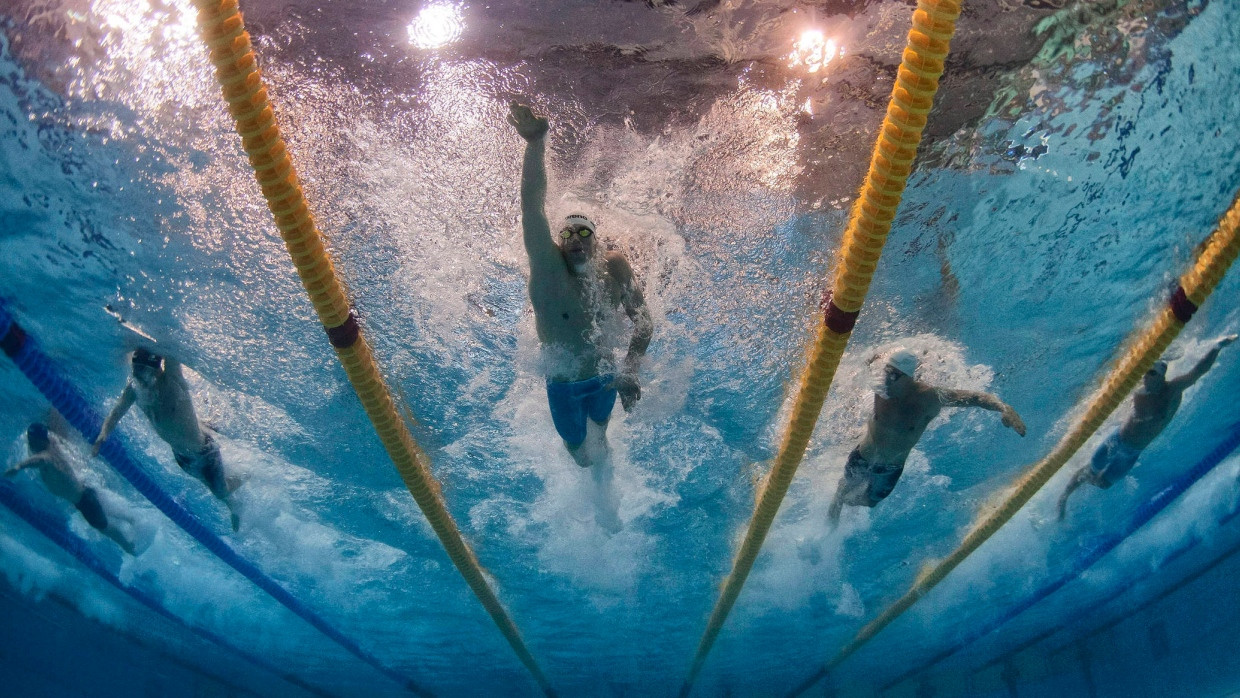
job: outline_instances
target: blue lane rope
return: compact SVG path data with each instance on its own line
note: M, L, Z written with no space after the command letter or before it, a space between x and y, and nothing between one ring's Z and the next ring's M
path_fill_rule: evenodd
M101 446L100 455L123 477L158 509L213 554L247 578L287 608L354 655L411 692L428 697L433 695L409 678L395 672L328 623L251 562L240 555L196 518L183 506L164 492L130 455L123 434L114 433ZM4 301L0 298L0 348L60 414L91 443L99 433L103 421L79 390L61 375L57 368L38 348L35 341L17 323Z
M331 694L308 683L261 658L234 645L224 638L204 628L192 625L167 609L146 592L124 583L95 555L86 541L72 534L51 515L38 509L22 496L14 485L6 481L0 481L0 502L37 531L67 552L84 566L158 615L190 631L204 639L238 655L251 663L275 675L316 695L330 698Z
M922 665L904 673L883 686L881 690L887 690L928 669L1005 624L1076 579L1095 563L1136 532L1240 447L1240 422L1231 426L1228 436L1192 468L1183 474L1140 506L1124 527L1109 535L1098 537L1078 552L1068 570L1058 578L1044 585L1020 603L1013 606L1005 614L978 628L949 648L941 652ZM1228 516L1218 523L1226 523ZM1193 543L1181 550L1192 547Z

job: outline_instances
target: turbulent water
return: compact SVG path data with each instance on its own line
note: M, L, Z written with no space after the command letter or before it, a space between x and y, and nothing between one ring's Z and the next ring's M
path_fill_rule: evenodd
M682 681L783 426L853 194L860 184L910 16L907 2L647 3L550 1L426 6L416 3L243 4L273 99L314 210L387 380L409 407L449 507L552 683L565 695L672 695ZM979 513L1060 438L1129 335L1160 303L1240 188L1240 6L1230 2L992 2L968 3L929 137L808 453L755 569L698 682L703 695L783 695L911 584L924 562L950 552ZM120 394L138 329L184 362L200 417L218 433L225 462L244 475L242 529L232 533L225 508L183 472L136 412L121 423L148 472L218 534L382 662L441 695L533 695L535 685L447 559L380 446L303 294L225 113L187 1L177 0L48 1L0 4L0 297L101 410ZM504 119L514 98L551 115L549 216L589 211L603 239L630 257L656 323L636 410L615 412L609 430L623 530L612 535L595 524L591 480L561 448L550 419L520 237L518 189L523 143ZM1129 478L1107 491L1082 489L1065 524L1054 522L1053 501L1094 441L990 543L832 677L844 693L888 682L984 625L1067 567L1089 537L1108 533L1234 427L1240 367L1233 348L1187 397L1179 414ZM126 557L27 474L12 479L26 498L63 520L127 582L156 596L173 612L321 688L346 695L397 695L401 688L349 655L199 547L77 441L65 440L89 482L135 518L141 554ZM1130 605L1191 570L1163 560L1195 536L1219 551L1237 535L1217 522L1237 504L1239 462L1232 458L1077 583L948 661L962 676L1051 628L1070 636L1094 601L1131 587ZM984 410L946 410L918 445L894 494L873 510L846 510L840 531L828 533L825 508L870 412L874 356L903 344L922 355L925 381L998 394L1022 414L1030 431L1022 440ZM0 509L0 571L21 599L56 598L123 634L176 648L177 636L6 511ZM1239 330L1240 276L1230 276L1173 345L1172 375L1187 370L1214 337ZM7 360L0 364L0 431L9 464L26 456L23 432L48 406ZM835 43L810 45L814 28Z

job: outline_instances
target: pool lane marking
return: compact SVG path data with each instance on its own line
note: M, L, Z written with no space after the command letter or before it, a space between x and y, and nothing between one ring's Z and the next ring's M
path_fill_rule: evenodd
M291 611L350 652L411 692L423 696L433 695L412 679L388 667L334 627L210 530L182 505L161 489L130 454L126 439L122 433L116 433L101 444L99 454L140 493L165 515L217 557L247 578ZM0 300L0 348L59 413L91 443L99 433L103 421L84 396L59 370L37 346L35 341L16 321L6 303Z
M12 483L0 479L0 503L87 568L156 614L233 653L274 675L313 694L329 698L331 694L304 681L295 675L284 671L260 657L238 647L219 635L203 627L194 625L173 613L144 591L124 583L93 553L86 541L72 534L62 526L58 525L48 513L40 511L22 496ZM229 679L218 677L225 682Z

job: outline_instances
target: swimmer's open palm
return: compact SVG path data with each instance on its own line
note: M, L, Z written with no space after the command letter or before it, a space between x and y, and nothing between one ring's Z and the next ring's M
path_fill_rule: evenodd
M1002 424L1014 430L1022 437L1026 435L1026 427L1023 421L1017 413L1009 406L1005 406L1002 415Z
M547 118L536 116L530 107L513 102L510 106L510 113L507 120L527 142L532 142L541 138L547 133L549 126Z

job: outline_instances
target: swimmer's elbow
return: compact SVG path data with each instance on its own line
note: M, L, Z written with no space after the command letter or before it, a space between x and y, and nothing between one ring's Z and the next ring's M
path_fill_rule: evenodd
M652 319L648 311L643 307L634 319L634 341L641 340L643 346L648 345L653 336L654 327Z

